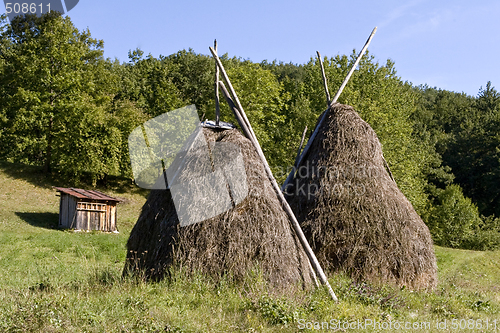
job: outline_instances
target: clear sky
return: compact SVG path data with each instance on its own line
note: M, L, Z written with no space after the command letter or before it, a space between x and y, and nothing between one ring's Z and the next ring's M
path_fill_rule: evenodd
M169 55L183 49L193 48L196 53L209 54L208 48L216 37L219 44L219 52L258 62L267 59L301 64L307 62L319 50L324 57L351 53L353 49L360 50L373 28L379 27L368 51L382 64L389 58L393 60L400 77L417 85L426 83L430 86L475 95L488 80L500 91L500 65L496 63L500 49L500 0L421 0L337 1L315 0L302 1L292 0L257 0L245 1L211 0L160 1L146 0L137 1L125 0L81 0L69 15L80 30L88 27L95 38L103 39L105 43L105 56L126 62L129 49L141 48L146 55L150 53L154 56Z

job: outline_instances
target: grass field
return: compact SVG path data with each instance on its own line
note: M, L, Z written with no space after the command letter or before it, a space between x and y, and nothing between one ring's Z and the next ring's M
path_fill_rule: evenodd
M438 288L433 292L415 292L388 287L353 283L347 276L332 275L329 279L341 302L334 304L322 289L281 298L269 293L258 275L249 277L245 284L235 285L229 280L215 283L202 276L185 276L182 271L174 271L170 280L157 283L147 283L129 278L121 279L121 273L125 258L125 243L148 193L129 184L116 182L101 191L125 200L118 207L118 234L78 233L57 229L59 199L51 186L66 186L45 177L37 168L1 162L0 167L0 332L292 332L328 330L335 331L337 320L343 322L338 332L380 332L393 331L450 332L500 332L500 252L481 252L458 250L436 247L440 280Z

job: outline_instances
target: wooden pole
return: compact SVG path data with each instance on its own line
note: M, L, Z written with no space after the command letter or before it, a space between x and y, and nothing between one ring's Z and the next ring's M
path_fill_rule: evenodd
M305 128L303 132L299 147L297 153L296 158L294 163L294 167L297 167L297 164L299 160L304 141L305 141L305 136L308 128L306 125Z
M221 80L219 84L224 96L235 116L242 130L246 137L250 139L250 140L255 147L258 143L251 133L249 129L245 123L242 115L240 111L236 106L234 102L230 96L223 82ZM310 270L311 276L316 287L320 287L319 286L316 273L311 264L311 260L308 260L308 266ZM276 192L276 187L272 186L275 190ZM259 156L262 160L260 153ZM268 174L267 169L266 172Z
M333 99L330 103L328 108L324 111L319 122L316 127L302 153L297 164L297 167L293 169L285 181L282 187L282 190L285 190L287 185L293 180L296 170L301 164L313 142L320 128L326 117L331 106L336 103L340 95L345 87L368 47L378 27L375 27L371 33L363 48L358 55L356 60L348 74L344 80L336 94Z
M317 51L317 55L318 59L321 69L324 87L326 95L327 101L327 106L329 106L331 101L329 92L327 82L326 76L322 59L319 51Z
M234 102L230 96L223 82L219 80L219 85L222 92L230 108L233 112L237 120L239 125L243 132L245 136L251 140L252 136L251 133L244 122Z
M215 51L211 46L210 48L209 48L219 68L225 82L226 82L227 86L229 89L230 94L233 99L238 110L244 114L241 115L245 123L250 131L252 136L256 139L255 133L250 125L247 117L243 110L243 108L235 91L224 68L220 59Z
M305 236L291 208L285 198L273 175L266 158L245 113L223 66L214 49L210 47L210 49L219 67L224 79L232 94L236 104L236 110L240 112L235 113L236 117L241 117L240 122L244 123L250 134L249 138L254 146L263 164L268 177L284 209L291 221L293 227L307 255L312 266L318 275L321 281L327 288L333 300L337 302L338 300L329 283L323 270L320 265Z
M155 160L154 159L152 149L149 142L146 130L144 124L141 124L141 128L146 145L148 149L149 156L152 164L154 165ZM167 180L165 164L163 159L161 159L162 169L163 174L166 188L168 187L168 180Z
M363 48L358 55L358 56L350 71L344 80L336 94L330 104L330 105L336 103L337 100L345 87L356 68L367 49L373 37L377 30L376 26L372 31Z
M219 68L216 63L215 68L215 105L216 111L215 124L218 128L219 125L220 117L220 109L219 90L219 83L218 85L219 79ZM214 40L214 50L217 54L217 42L218 41Z

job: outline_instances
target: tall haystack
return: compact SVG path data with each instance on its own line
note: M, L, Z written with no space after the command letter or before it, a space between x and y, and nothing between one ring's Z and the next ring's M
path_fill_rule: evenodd
M395 183L383 157L381 145L374 130L361 118L352 107L336 103L330 108L298 170L295 179L284 188L288 200L321 264L328 269L335 271L345 271L357 280L364 280L376 283L390 283L415 289L434 288L437 282L437 266L430 233L427 227Z
M198 223L182 223L174 205L173 194L170 190L152 190L149 195L127 244L127 259L124 274L144 274L146 278L156 280L163 278L171 266L181 267L189 272L200 272L217 279L227 274L242 281L251 270L258 270L271 286L278 289L287 289L294 286L303 288L310 286L312 282L308 259L290 225L289 219L281 205L251 142L235 129L222 131L216 129L202 128L208 147L213 147L214 143L230 143L239 147L244 163L242 172L246 173L247 195L235 206L224 212ZM191 149L182 158L186 160L177 178L180 182L194 180L198 176L194 171L199 160L197 149ZM184 199L194 201L198 199L193 196Z

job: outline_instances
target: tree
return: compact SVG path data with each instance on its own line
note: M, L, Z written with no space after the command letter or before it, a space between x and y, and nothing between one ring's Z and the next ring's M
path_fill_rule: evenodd
M286 155L282 145L288 139L284 137L285 129L285 105L284 101L283 88L271 71L264 69L261 65L245 61L237 65L228 69L228 75L230 79L246 113L271 167L275 168L285 165Z
M195 104L198 110L200 117L204 114L215 120L214 92L215 61L207 55L196 54L191 48L188 51L184 50L178 52L167 57L162 57L161 61L168 65L168 77L180 93L180 98L188 104Z
M120 78L118 81L118 95L114 98L131 100L148 115L155 117L161 114L184 106L190 103L182 98L181 93L173 83L172 80L173 72L172 65L165 61L157 59L150 55L146 59L142 59L143 51L138 49L129 52L130 63L126 64L113 63L113 70Z
M474 112L468 115L464 114L463 119L452 141L447 144L443 156L444 161L451 167L458 183L463 187L464 191L478 206L481 213L486 216L493 215L500 216L500 193L497 186L500 180L500 94L488 82L485 90L481 89L478 97L473 105Z
M499 221L495 216L499 216L500 195L497 185L500 180L500 135L498 130L500 123L500 95L488 81L485 89L481 89L477 98L461 93L457 93L424 86L417 89L420 96L416 113L414 114L415 128L420 137L428 137L430 143L435 147L436 165L442 160L442 166L427 173L431 202L426 219L437 242L442 245L478 249L494 249L500 244Z
M396 74L394 63L389 60L382 66L375 62L373 56L365 54L339 99L340 103L352 105L364 120L368 122L375 131L382 144L383 152L388 163L400 188L420 214L424 214L428 201L428 197L425 190L427 184L424 171L431 162L429 158L429 145L415 136L412 116L415 111L417 96L410 84L402 81ZM326 109L326 103L320 67L317 59L311 59L305 66L306 72L304 81L304 95L309 100L311 109L316 117ZM330 92L334 95L357 57L354 51L350 57L344 55L322 59L324 65Z
M113 88L116 77L109 70L109 63L102 58L103 41L91 38L89 30L80 32L73 25L68 17L63 18L55 11L38 17L33 15L17 16L10 25L3 25L2 42L0 52L0 57L5 64L2 69L0 101L2 127L6 129L0 138L4 147L3 158L14 161L44 166L46 172L57 171L69 177L77 179L87 173L93 182L109 174L119 174L120 168L122 134L117 127L108 126L112 122L115 106L113 102L114 93Z
M437 245L452 247L456 248L461 247L463 248L468 246L473 236L473 231L482 224L477 207L473 204L469 198L465 198L459 185L453 184L446 187L446 189L440 191L435 206L431 209L428 221L428 225L434 240Z

